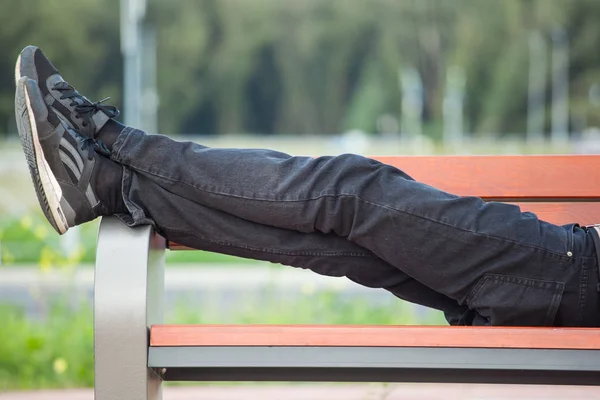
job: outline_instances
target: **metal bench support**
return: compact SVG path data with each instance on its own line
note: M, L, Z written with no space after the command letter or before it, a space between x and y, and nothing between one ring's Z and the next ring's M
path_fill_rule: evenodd
M149 367L166 368L165 381L318 381L367 382L407 382L572 385L600 385L600 350L565 350L490 348L393 347L288 346L287 346L189 346L183 347L150 347Z
M116 218L102 218L99 233L95 274L94 315L95 400L127 399L132 400L158 400L162 398L162 379L152 370L148 368L148 349L149 327L153 324L159 324L163 322L164 264L165 242L147 226L131 229Z

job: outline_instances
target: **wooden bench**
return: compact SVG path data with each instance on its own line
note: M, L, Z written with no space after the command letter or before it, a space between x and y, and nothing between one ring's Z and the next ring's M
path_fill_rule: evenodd
M147 227L130 229L114 218L105 218L100 226L95 282L95 359L96 399L160 399L162 381L278 381L383 381L565 384L600 385L600 330L595 329L361 326L216 326L212 325L182 326L161 325L164 282L164 254L166 247L175 250L184 248L174 243L168 244ZM455 194L479 196L487 200L517 203L525 210L534 212L542 219L558 224L577 222L586 225L600 222L600 156L494 156L490 157L379 157L382 161L399 167L418 180Z

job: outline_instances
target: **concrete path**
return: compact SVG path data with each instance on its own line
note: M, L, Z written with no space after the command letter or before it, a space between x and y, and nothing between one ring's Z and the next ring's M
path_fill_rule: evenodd
M600 398L600 388L594 387L499 385L426 384L308 384L299 385L246 385L224 386L168 387L164 390L163 400L219 400L252 399L301 400L432 400L436 399L455 400L478 400L482 399L493 400L507 399L530 400L583 400ZM93 391L89 389L81 390L26 392L0 394L0 400L94 400Z

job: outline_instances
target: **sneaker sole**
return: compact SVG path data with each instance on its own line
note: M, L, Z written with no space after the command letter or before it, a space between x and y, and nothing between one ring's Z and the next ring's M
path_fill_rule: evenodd
M37 48L33 46L28 46L22 50L22 51L19 55L15 67L15 84L16 86L23 75L21 72L22 70L21 66L24 65L33 71L35 71L34 62L34 58L35 52ZM38 78L36 73L36 76L28 76L28 78L32 79L36 82Z
M43 155L43 151L40 143L34 116L32 110L27 89L23 83L22 91L17 90L17 97L18 111L21 115L21 118L17 118L18 128L23 149L25 154L36 193L41 207L47 219L59 234L64 234L69 228L69 227L60 204L60 200L62 196L62 190ZM27 112L27 118L22 118L25 112Z
M20 80L21 76L20 70L21 64L22 54L19 54L15 67L15 85L18 85L18 81Z

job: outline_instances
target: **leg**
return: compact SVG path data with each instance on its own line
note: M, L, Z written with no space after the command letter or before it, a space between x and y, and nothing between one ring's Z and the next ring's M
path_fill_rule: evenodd
M587 288L595 288L597 259L591 235L577 226L561 227L545 223L513 206L454 196L415 182L399 170L359 156L323 157L316 159L290 156L272 151L211 149L191 143L178 143L160 136L150 137L131 128L125 129L110 118L116 115L116 109L90 102L65 82L48 60L36 49L25 49L17 63L16 115L19 129L42 209L57 231L62 233L72 226L119 208L124 199L102 181L112 182L120 168L109 167L90 151L94 147L103 153L110 151L96 139L98 135L111 146L118 135L117 143L112 152L114 159L144 175L166 190L189 200L259 224L307 233L335 234L361 246L433 289L475 309L490 324L537 325L555 324L580 325L588 296ZM87 162L82 153L86 148Z
M519 207L498 203L485 203L480 199L454 196L414 181L400 170L363 157L350 155L317 158L295 157L268 150L211 149L192 143L180 143L163 136L150 136L128 127L119 137L112 151L113 160L128 166L169 191L196 203L260 224L307 233L335 234L361 246L431 288L475 309L493 324L547 325L554 322L566 285L578 280L577 262L591 256L587 236L577 227L560 227L540 221L532 214L520 212Z
M178 196L174 196L149 180L140 179L117 164L99 156L94 150L104 153L105 147L93 139L102 130L103 139L112 134L116 137L121 130L116 122L108 118L116 114L113 108L92 104L64 81L58 72L37 48L27 47L19 57L16 68L17 86L15 105L17 123L24 150L42 209L51 224L60 234L72 227L100 216L129 211L131 215L121 216L132 224L153 223L145 215L144 209L133 203L137 200L164 226L161 230L166 236L197 247L210 249L308 268L327 275L346 276L367 286L386 288L402 298L443 310L449 315L460 315L449 319L454 323L462 323L460 316L463 311L454 301L419 284L399 271L379 260L366 250L334 236L316 235L269 231L269 227L248 223L236 224L236 216L219 216L217 211L196 207ZM205 223L210 220L221 232ZM193 221L192 225L185 225L191 216ZM38 82L31 80L29 76L38 77ZM121 183L126 191L121 192Z
M254 223L211 208L206 207L171 193L158 185L145 175L126 169L124 175L124 197L131 214L119 215L129 226L154 222L159 233L168 239L194 248L277 263L311 270L322 275L340 277L345 276L352 281L371 288L383 288L401 299L443 311L451 324L470 324L475 316L467 307L461 306L454 300L434 291L411 278L401 271L383 261L367 250L338 236L316 232L308 234Z

